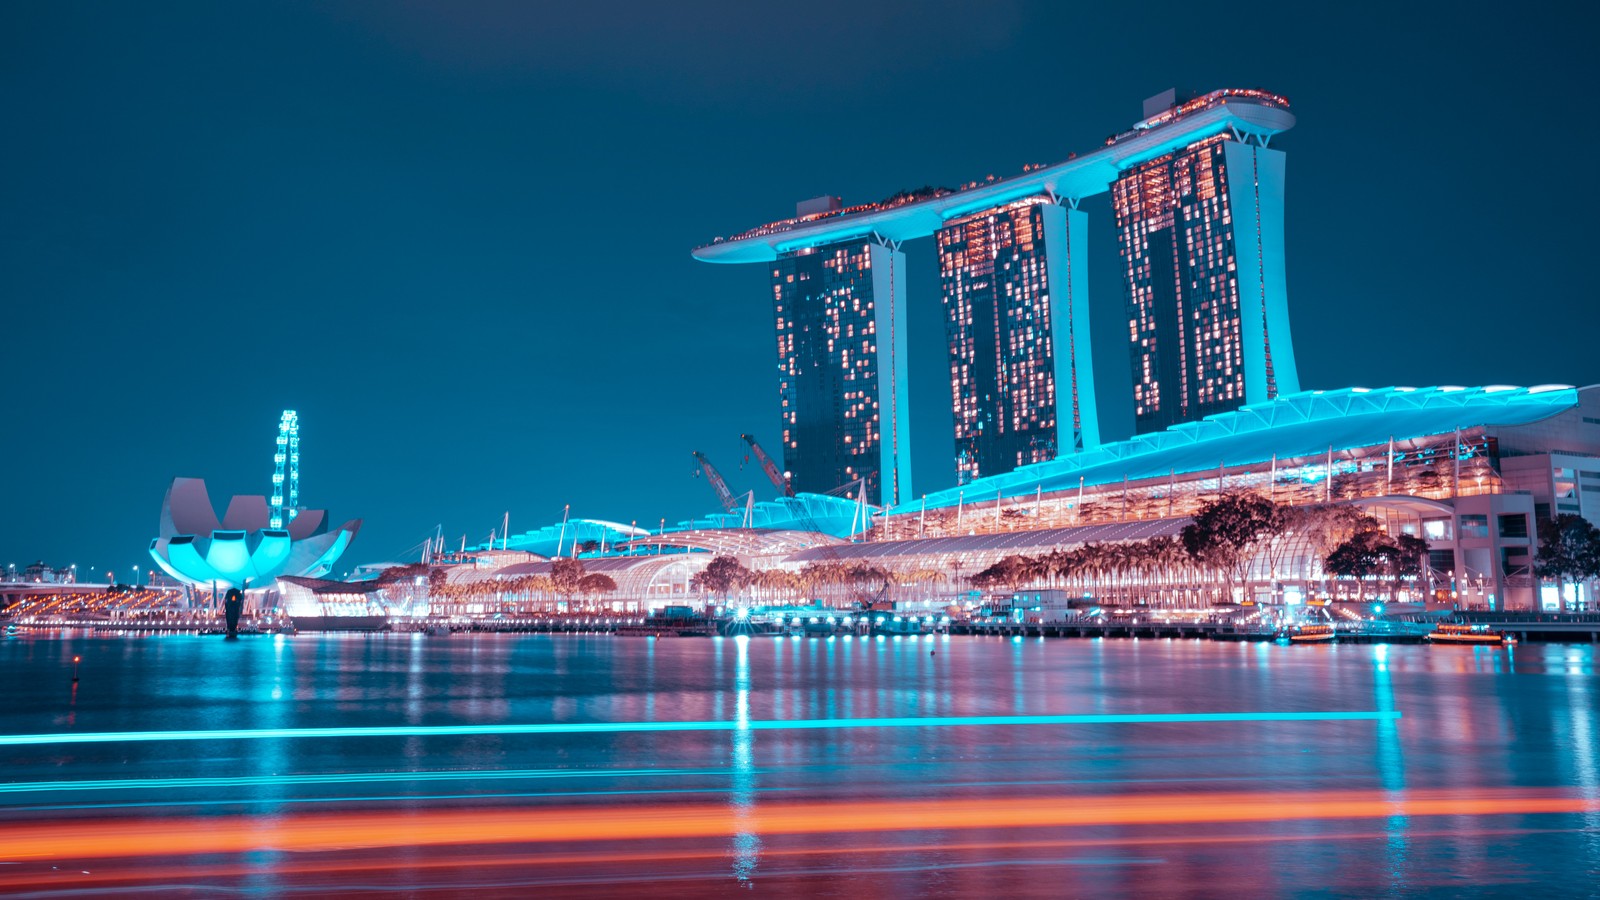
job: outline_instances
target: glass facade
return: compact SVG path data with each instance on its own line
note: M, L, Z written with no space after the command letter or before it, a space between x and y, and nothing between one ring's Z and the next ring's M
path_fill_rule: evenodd
M1125 285L1137 431L1143 434L1242 406L1247 400L1242 335L1251 329L1242 322L1237 241L1226 148L1230 135L1212 136L1133 168L1119 177L1111 188ZM1267 397L1277 396L1267 358Z
M941 293L946 315L958 483L1055 457L1057 448L1057 406L1051 326L1051 311L1044 213L1050 208L1045 198L1034 198L949 223L937 232Z
M875 273L875 267L903 267L903 255L867 239L803 249L780 255L771 268L777 342L784 464L797 491L824 493L864 478L868 503L878 504L895 495L893 482L885 492L885 469L892 479L894 464L886 461L884 429L895 388L885 386L894 373L892 362L880 368L880 292L892 294L895 274ZM891 348L897 337L885 336Z

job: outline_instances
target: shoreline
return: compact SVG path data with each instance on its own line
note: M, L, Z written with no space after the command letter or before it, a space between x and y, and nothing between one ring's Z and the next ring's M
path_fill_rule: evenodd
M404 621L348 627L325 624L321 627L296 629L279 624L240 623L239 637L362 634L446 636L453 634L577 634L648 638L734 636L823 639L833 638L914 637L946 635L983 637L1057 639L1175 639L1226 642L1271 642L1281 638L1277 630L1240 628L1226 622L1145 621L990 623L954 622L920 631L889 631L870 628L733 630L717 628L717 620L705 620L705 627L689 630L665 623L653 629L645 618L616 616L558 617L551 616L453 622ZM1462 613L1460 619L1515 637L1520 642L1578 644L1600 644L1600 616L1589 614L1544 614L1525 619ZM200 622L59 619L45 622L5 622L5 635L62 635L66 633L225 636L220 623ZM1377 622L1337 629L1337 644L1426 644L1430 626L1401 622Z

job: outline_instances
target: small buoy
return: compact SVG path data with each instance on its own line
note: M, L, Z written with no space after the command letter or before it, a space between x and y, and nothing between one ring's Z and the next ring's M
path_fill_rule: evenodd
M936 651L934 650L930 650L930 656L936 655Z

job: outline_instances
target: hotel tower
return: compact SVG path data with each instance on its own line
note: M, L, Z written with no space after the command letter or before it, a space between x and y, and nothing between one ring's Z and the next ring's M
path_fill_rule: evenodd
M797 491L824 492L862 483L869 502L891 506L911 502L904 240L934 236L947 344L957 483L1096 448L1101 442L1090 328L1086 198L1109 192L1124 285L1132 380L1124 382L1102 366L1101 384L1130 392L1137 432L1150 432L1299 391L1288 324L1283 226L1284 155L1269 142L1295 123L1285 99L1264 91L1224 89L1184 100L1171 91L1145 102L1144 118L1091 152L954 189L926 189L848 208L832 197L801 203L795 216L695 249L696 258L715 263L765 263L771 272L784 459Z
M1125 287L1136 431L1143 434L1299 391L1289 335L1283 244L1284 153L1267 148L1270 137L1223 129L1128 169L1117 178L1111 189Z
M823 492L860 483L870 504L891 504L910 491L910 458L904 447L908 436L906 351L905 256L896 246L868 239L805 247L779 255L772 264L771 287L776 326L784 464L797 491Z

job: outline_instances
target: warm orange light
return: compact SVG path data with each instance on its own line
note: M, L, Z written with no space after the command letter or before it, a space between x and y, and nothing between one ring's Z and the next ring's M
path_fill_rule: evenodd
M895 832L951 832L973 829L1229 823L1406 817L1597 813L1600 800L1556 790L1484 789L1480 790L1269 792L1061 798L1055 797L966 798L783 804L740 810L717 804L656 804L614 808L552 807L507 810L449 809L288 815L281 817L172 818L0 824L0 859L163 857L257 851L310 852L423 846L603 842L719 837L745 833L776 835Z

